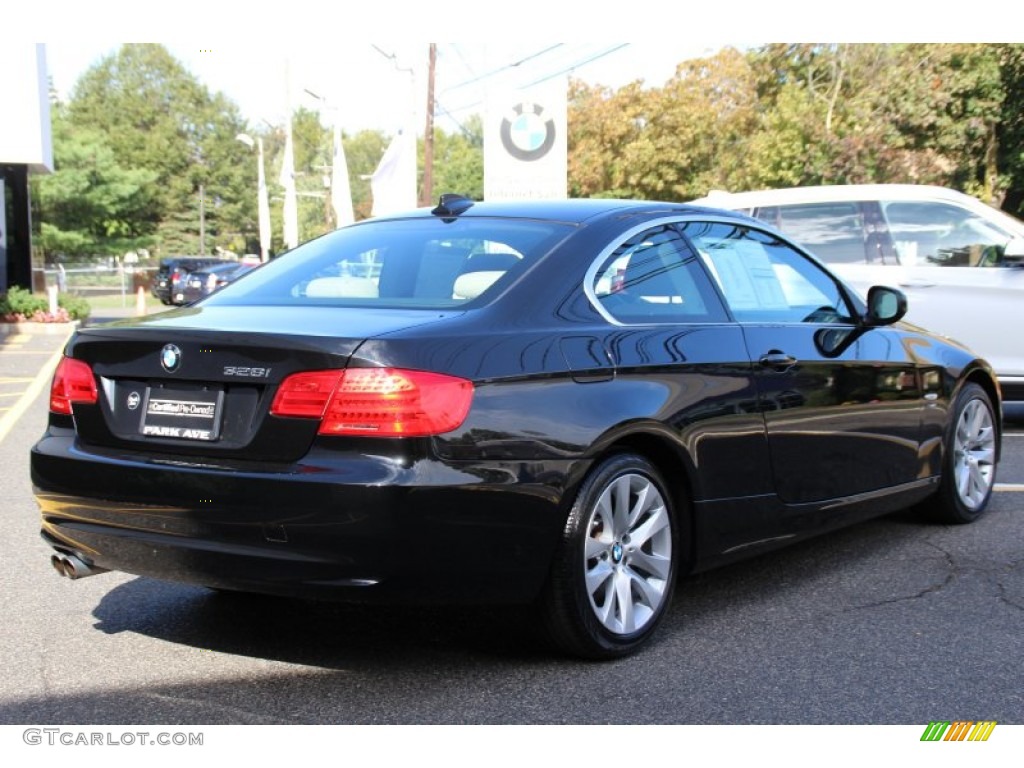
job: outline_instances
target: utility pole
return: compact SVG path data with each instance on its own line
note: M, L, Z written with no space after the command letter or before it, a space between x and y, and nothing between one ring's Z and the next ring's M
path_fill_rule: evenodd
M205 255L206 251L205 222L205 188L204 184L200 183L199 188L199 255Z
M436 43L431 43L429 47L429 59L426 116L426 125L424 139L424 163L423 192L420 204L426 206L433 203L433 163L434 141L434 117L435 99L434 94L436 55Z

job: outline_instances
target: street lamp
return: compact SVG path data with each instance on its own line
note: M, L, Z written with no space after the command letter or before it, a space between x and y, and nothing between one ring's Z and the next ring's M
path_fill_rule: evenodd
M240 133L235 138L251 148L258 147L258 210L260 253L261 262L269 261L269 251L271 240L271 231L269 203L264 167L264 155L262 138L254 139L246 133Z

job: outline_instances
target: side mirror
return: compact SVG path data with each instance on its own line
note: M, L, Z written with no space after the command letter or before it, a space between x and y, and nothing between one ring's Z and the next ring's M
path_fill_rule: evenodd
M882 286L875 286L869 289L867 297L867 313L865 317L866 324L870 326L880 326L893 324L903 318L907 311L908 306L906 296L899 290Z
M1024 265L1024 237L1013 237L1005 247L1003 255L1003 261L1015 265Z

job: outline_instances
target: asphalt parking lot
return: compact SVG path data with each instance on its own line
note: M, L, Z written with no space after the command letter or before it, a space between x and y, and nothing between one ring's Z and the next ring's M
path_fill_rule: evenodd
M41 539L28 476L28 449L45 424L47 373L65 339L58 331L0 336L0 447L4 568L0 575L7 611L1 651L6 662L0 702L0 723L282 724L922 724L943 718L1024 724L1024 670L1020 663L1024 622L1024 419L1010 423L992 511L974 526L925 525L909 515L895 515L684 581L657 640L637 656L609 663L586 663L555 657L537 642L528 611L477 609L377 609L236 596L114 573L72 582L56 577Z

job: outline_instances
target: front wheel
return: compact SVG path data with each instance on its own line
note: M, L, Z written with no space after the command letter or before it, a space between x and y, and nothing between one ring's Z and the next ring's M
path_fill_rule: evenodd
M569 515L543 601L544 622L552 639L561 649L578 656L597 659L613 658L631 653L648 640L662 618L671 598L679 558L678 521L670 496L657 470L643 457L623 453L604 460L586 477Z
M999 442L999 430L991 400L983 388L975 383L967 383L957 397L946 439L943 471L937 496L930 506L931 515L938 522L957 524L973 522L981 516L988 504L994 485Z

